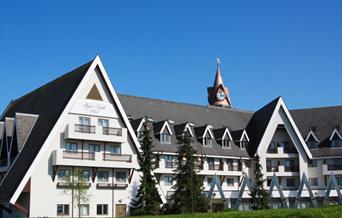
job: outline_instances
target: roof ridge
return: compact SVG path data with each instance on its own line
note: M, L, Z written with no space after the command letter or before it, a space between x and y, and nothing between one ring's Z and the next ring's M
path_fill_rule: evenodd
M289 111L293 111L306 110L316 110L321 109L336 108L342 108L342 105L331 105L333 106L328 106L316 107L302 108L292 109Z
M172 101L173 100L168 100L153 98L141 96L130 95L126 94L118 93L119 96L123 96L140 99L144 99L156 101L163 102L171 104L180 104L195 107L199 107L208 109L212 109L219 110L235 112L246 113L254 113L254 111L245 110L243 109L232 108L216 107L218 106L202 105L189 103Z
M68 76L72 73L77 72L77 70L78 70L88 65L90 66L90 65L94 60L93 58L92 60L80 66L69 71L61 76L58 77L43 85L23 95L18 98L15 99L10 102L11 104L15 103L20 100L48 86L55 82L60 80Z

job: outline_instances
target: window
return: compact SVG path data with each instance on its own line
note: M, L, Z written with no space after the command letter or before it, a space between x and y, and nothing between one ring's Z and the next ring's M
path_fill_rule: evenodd
M97 204L97 215L108 215L108 205L106 204Z
M308 142L307 140L307 144L310 150L311 149L316 149L319 147L317 145L319 144L314 140L309 140Z
M107 119L100 119L99 117L98 121L98 125L104 127L109 127L109 120Z
M309 182L311 186L318 186L318 178L309 178Z
M204 137L206 138L203 138L203 146L210 147L212 146L212 138L208 137Z
M267 179L267 186L271 186L272 180L273 179Z
M234 179L232 178L227 178L227 185L230 186L234 186Z
M331 142L331 147L342 147L342 140L340 139L333 139Z
M207 182L210 186L213 180L213 178L212 177L208 177L207 180Z
M59 216L63 216L67 215L68 217L69 213L69 205L67 204L57 204L57 215Z
M336 180L338 185L341 186L342 186L342 176L336 176Z
M309 160L308 163L308 167L317 167L317 160Z
M248 141L241 141L240 144L240 149L246 149L247 144L248 146Z
M164 181L165 185L169 186L173 185L173 177L171 176L165 176L165 183Z
M171 137L169 133L167 132L165 133L161 133L160 136L160 142L164 144L170 144L171 142Z
M80 126L81 125L83 125L90 126L91 122L90 123L90 118L88 117L79 117Z
M288 187L293 186L295 186L295 179L293 178L287 178L286 181L286 183Z
M127 175L126 177L126 172L115 172L115 181L119 183L126 183L126 179Z
M58 180L66 180L69 176L70 178L70 170L68 169L59 169L58 172Z
M89 144L88 147L88 151L92 153L99 152L100 152L100 145L96 144Z
M98 171L97 174L97 181L100 182L108 182L108 172L106 171Z
M137 137L139 141L142 141L143 140L144 132L145 131L137 131Z
M90 175L90 171L88 170L82 170L81 173L82 178L86 181L89 181Z
M77 152L78 149L78 145L75 143L66 143L65 146L65 150L68 151L73 152Z
M113 144L110 148L110 153L113 154L121 154L121 147L119 146L113 146Z
M267 153L277 153L277 143L273 141L272 141L269 146L267 150Z
M226 138L222 140L222 147L225 148L230 148L230 140Z
M79 206L80 216L89 216L89 204L80 204Z

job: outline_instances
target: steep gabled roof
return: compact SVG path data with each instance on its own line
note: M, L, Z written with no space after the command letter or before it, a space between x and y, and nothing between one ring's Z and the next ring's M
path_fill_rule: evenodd
M280 98L281 97L278 97L253 114L252 118L250 120L247 125L246 130L250 140L249 144L247 147L247 151L249 155L253 157L258 148L258 147L269 122L274 111Z
M30 134L21 152L13 164L10 168L0 186L0 202L9 202L10 199L34 160L44 142L48 136L76 89L91 65L93 61L91 61L41 87L21 97L10 103L0 120L4 120L7 117L14 117L16 112L32 114L36 114L39 116L31 132L40 133L38 134Z

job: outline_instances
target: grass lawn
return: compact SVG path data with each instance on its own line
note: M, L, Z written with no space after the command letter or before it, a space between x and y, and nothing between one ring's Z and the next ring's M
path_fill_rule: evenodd
M332 218L337 218L342 217L342 206L327 206L329 207L317 208L295 209L274 209L255 211L233 211L214 213L203 213L176 215L152 216L143 216L138 218L192 218L196 217L203 218L251 218L285 218L289 217L294 218L319 218L323 217Z

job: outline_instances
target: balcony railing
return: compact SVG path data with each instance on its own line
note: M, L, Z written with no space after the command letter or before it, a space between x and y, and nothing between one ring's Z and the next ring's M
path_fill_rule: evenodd
M295 147L284 147L284 151L283 149L284 153L291 153L289 154L297 153L297 151Z
M327 169L330 170L342 170L342 165L327 165Z
M111 161L126 162L131 162L132 158L132 155L122 154L116 154L104 153L103 156L103 160L107 161Z
M209 171L210 170L223 170L223 166L219 164L208 164Z
M267 172L279 172L279 167L277 166L267 166Z
M88 152L72 151L63 151L63 158L76 159L94 160L95 160L95 153L93 152Z
M277 148L268 148L267 151L267 153L275 154L279 152L278 151Z
M104 127L103 128L103 135L111 135L118 136L122 136L122 129L120 128Z
M286 171L284 172L299 172L299 166L285 166L284 170Z
M165 161L165 168L176 168L177 166L177 162L175 161Z
M88 125L76 124L75 125L75 130L76 132L87 133L95 133L95 126Z
M242 171L242 165L228 165L228 171Z

